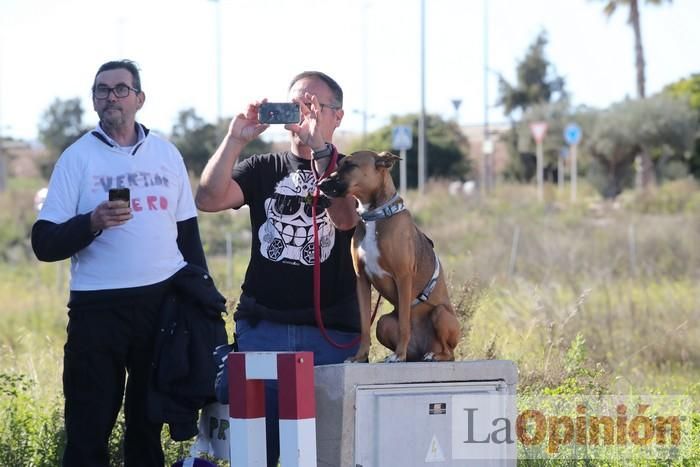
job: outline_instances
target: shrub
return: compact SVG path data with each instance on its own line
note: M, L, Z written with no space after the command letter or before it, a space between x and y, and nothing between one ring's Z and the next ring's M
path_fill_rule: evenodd
M27 375L20 374L0 373L0 412L4 413L0 421L0 465L11 466L24 466L53 467L60 464L60 460L65 444L61 407L57 398L42 401L33 396L34 383Z

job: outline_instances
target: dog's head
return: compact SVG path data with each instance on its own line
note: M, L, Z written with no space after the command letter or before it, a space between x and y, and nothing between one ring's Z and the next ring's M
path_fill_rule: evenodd
M320 183L319 187L324 194L331 197L340 197L348 194L355 195L369 194L382 186L386 179L385 177L390 177L389 172L396 161L401 158L389 152L378 153L366 150L352 153L341 160L334 172Z

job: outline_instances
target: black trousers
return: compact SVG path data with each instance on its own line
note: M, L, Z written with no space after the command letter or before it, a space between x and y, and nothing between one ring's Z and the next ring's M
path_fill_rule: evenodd
M106 467L110 465L108 442L123 401L125 418L124 449L124 467L164 467L164 457L160 439L162 424L150 422L147 418L146 397L151 366L153 345L159 311L165 287L160 285L115 291L73 292L69 304L69 320L67 328L67 342L64 348L64 362L63 385L65 400L65 423L67 442L63 458L63 467Z

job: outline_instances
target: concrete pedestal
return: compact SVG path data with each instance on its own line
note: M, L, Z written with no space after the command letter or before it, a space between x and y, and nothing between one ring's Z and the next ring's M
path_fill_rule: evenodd
M315 378L317 454L318 467L398 467L423 466L434 463L441 466L516 466L515 430L517 369L512 361L476 361L413 363L342 364L315 367Z

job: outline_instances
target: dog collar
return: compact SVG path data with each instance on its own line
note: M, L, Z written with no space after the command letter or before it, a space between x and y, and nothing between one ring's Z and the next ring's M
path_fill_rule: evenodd
M366 222L370 221L374 221L390 217L406 209L405 204L400 199L397 191L385 204L370 211L364 212L360 214L361 219Z

